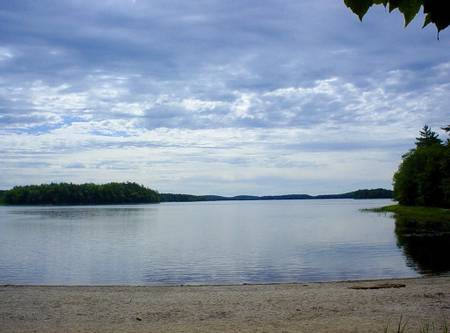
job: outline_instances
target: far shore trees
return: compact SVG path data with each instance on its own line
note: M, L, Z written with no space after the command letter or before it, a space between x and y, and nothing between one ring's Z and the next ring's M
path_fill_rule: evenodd
M394 174L394 196L402 205L417 206L426 206L450 208L450 141L448 140L444 144L438 135L425 125L416 141L416 147L405 154L397 172ZM444 130L448 131L448 126Z
M85 205L110 204L126 204L149 203L160 203L160 198L159 193L155 191L138 184L129 182L125 183L113 183L99 185L90 183L83 184L61 183L56 183L37 185L17 186L5 192L3 199L6 204L17 205Z

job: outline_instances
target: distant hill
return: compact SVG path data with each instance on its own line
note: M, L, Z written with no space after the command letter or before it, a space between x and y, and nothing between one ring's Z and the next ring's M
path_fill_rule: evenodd
M297 194L277 195L263 196L241 195L231 197L212 195L198 195L182 194L162 193L160 194L161 202L183 202L206 201L227 201L260 200L295 200L318 199L389 199L393 198L393 191L380 188L375 189L361 189L356 191L340 194L336 194L318 195L314 196L306 194Z

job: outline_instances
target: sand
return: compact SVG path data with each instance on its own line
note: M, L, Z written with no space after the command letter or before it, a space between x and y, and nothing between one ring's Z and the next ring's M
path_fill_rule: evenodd
M217 286L180 286L158 287L110 286L101 287L45 286L0 286L0 332L97 332L313 332L383 332L389 322L392 332L401 315L407 324L406 332L418 332L418 328L431 321L440 326L446 319L450 324L450 277L435 277L429 278L352 282L264 285Z

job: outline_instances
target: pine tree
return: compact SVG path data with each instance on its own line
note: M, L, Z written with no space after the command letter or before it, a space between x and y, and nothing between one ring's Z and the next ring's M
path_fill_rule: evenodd
M421 131L420 130L420 135L416 140L416 146L419 147L426 147L431 146L437 144L441 144L442 142L439 138L436 132L432 131L431 128L426 125L425 125Z

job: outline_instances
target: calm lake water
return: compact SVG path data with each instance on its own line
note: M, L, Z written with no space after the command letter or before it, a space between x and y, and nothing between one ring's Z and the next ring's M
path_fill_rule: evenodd
M418 255L414 244L396 234L395 222L392 216L359 212L360 208L376 207L390 204L390 200L292 200L288 201L262 201L171 203L152 205L107 206L23 207L0 207L0 284L80 284L93 285L116 284L221 284L325 281L336 280L419 276L423 274L446 273L450 270L447 258L436 258L435 254L420 249ZM448 239L441 240L443 247L447 248Z

